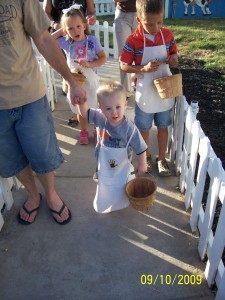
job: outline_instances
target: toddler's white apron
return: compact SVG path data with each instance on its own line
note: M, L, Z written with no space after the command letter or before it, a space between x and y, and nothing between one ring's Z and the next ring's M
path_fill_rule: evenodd
M125 207L129 206L129 201L125 193L125 184L136 176L130 173L134 171L134 168L129 159L128 160L127 148L134 133L134 130L127 144L126 148L113 148L107 147L103 145L104 133L101 143L101 147L99 152L98 165L98 183L96 193L93 204L95 211L102 213L107 213L125 208Z
M97 108L97 96L96 91L99 86L99 77L94 71L92 68L86 68L80 65L72 59L71 60L70 51L70 47L69 49L69 59L68 64L72 72L76 69L78 69L82 71L83 75L87 77L86 83L85 84L83 88L84 88L87 94L87 102L89 107L93 108ZM77 106L73 106L70 102L68 98L67 99L67 100L73 113L74 113L78 114L79 112ZM87 48L88 42L88 38L87 36L86 49L86 54L87 52L88 54ZM85 60L87 60L87 53L86 55Z
M153 113L166 111L172 108L174 104L174 98L166 99L161 99L153 82L154 79L167 76L172 75L168 64L163 63L159 67L157 71L153 72L148 72L142 73L143 77L137 80L136 91L136 96L135 101L136 99L137 104L141 110L147 113ZM143 32L144 40L144 47L142 60L141 65L146 65L150 61L156 59L160 61L165 61L167 57L167 53L164 38L162 34L161 29L160 31L163 41L163 45L150 47L146 47L146 38Z

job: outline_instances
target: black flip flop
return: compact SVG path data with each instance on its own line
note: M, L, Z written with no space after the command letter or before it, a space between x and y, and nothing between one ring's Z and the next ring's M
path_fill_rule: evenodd
M78 126L79 122L78 120L74 120L73 118L69 119L68 124L68 126L75 128L74 127Z
M60 225L64 225L70 222L70 221L72 217L72 215L69 209L68 208L67 206L68 211L69 215L69 217L67 219L62 222L57 221L57 219L52 215L54 220L56 220L54 221ZM61 213L62 213L66 206L64 202L63 203L61 209L58 211L52 210L54 209L49 208L52 214L53 213L59 215L61 218Z
M33 222L26 221L21 218L20 213L20 211L17 216L17 219L20 224L24 225L28 225L32 224L35 220L37 216L37 214L35 217L33 221ZM25 202L22 207L24 210L29 216L30 217L32 213L39 210L40 206L40 204L37 208L30 210L28 210L25 206L26 202ZM40 193L40 201L42 200L42 196Z

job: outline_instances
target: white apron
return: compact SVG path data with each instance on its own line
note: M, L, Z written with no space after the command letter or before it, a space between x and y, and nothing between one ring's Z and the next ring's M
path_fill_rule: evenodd
M104 133L103 131L103 137L101 143L101 147L99 152L98 165L98 183L96 193L93 204L95 211L102 213L107 213L125 208L129 205L129 201L125 193L125 184L136 176L130 173L134 171L134 168L129 159L128 160L127 148L134 133L134 130L127 144L126 148L113 148L107 147L103 145Z
M99 86L99 76L94 72L92 68L86 68L80 65L72 59L71 60L70 49L69 47L69 59L68 64L72 73L74 69L79 69L82 71L83 75L87 77L86 83L85 84L83 88L84 88L87 94L87 100L88 106L92 108L96 108L98 107L97 102L97 96L96 91ZM73 113L79 114L79 112L77 106L73 106L70 102L70 101L67 96L67 100ZM87 60L87 55L88 51L87 47L88 43L88 37L87 35L86 50L86 55L85 60Z
M154 79L167 76L172 75L168 64L163 63L159 67L157 71L153 72L148 72L142 73L143 77L137 80L136 91L136 96L135 101L136 99L137 104L142 111L148 113L154 113L166 111L172 108L174 104L174 98L166 99L161 99L153 82ZM146 38L143 32L144 40L144 48L142 60L141 65L146 65L150 61L156 59L160 61L165 61L167 57L167 53L164 38L162 34L161 29L160 31L163 41L163 45L150 47L146 47Z

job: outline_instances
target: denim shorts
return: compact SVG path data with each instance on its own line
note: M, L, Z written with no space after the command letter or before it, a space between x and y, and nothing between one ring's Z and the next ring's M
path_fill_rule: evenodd
M13 109L0 110L0 176L7 178L15 175L30 164L34 172L42 174L51 172L58 168L64 160L63 156L59 148L55 133L53 120L50 108L46 96L32 103Z
M146 113L141 110L138 106L139 105L135 104L135 120L134 120L136 125L140 131L149 131L152 127L153 120L156 127L162 128L166 128L172 124L172 109L165 111L157 113Z

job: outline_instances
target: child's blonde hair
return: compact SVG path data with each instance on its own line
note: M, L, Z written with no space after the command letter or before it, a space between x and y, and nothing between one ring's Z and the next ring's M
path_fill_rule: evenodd
M66 32L66 26L65 22L67 18L73 18L80 17L83 23L86 24L86 28L84 32L86 35L90 35L90 31L88 26L87 21L82 11L78 9L74 9L74 8L72 9L66 13L62 15L60 23L62 28L65 34ZM69 38L68 36L67 34L67 38Z
M140 19L144 19L146 16L146 14L159 14L163 12L164 12L164 0L137 0L136 3L137 17Z
M120 82L116 81L104 81L104 82L100 84L99 88L97 90L97 94L98 102L100 102L106 98L106 97L117 94L117 93L121 93L122 99L123 97L125 102L126 100L126 93L125 89Z

